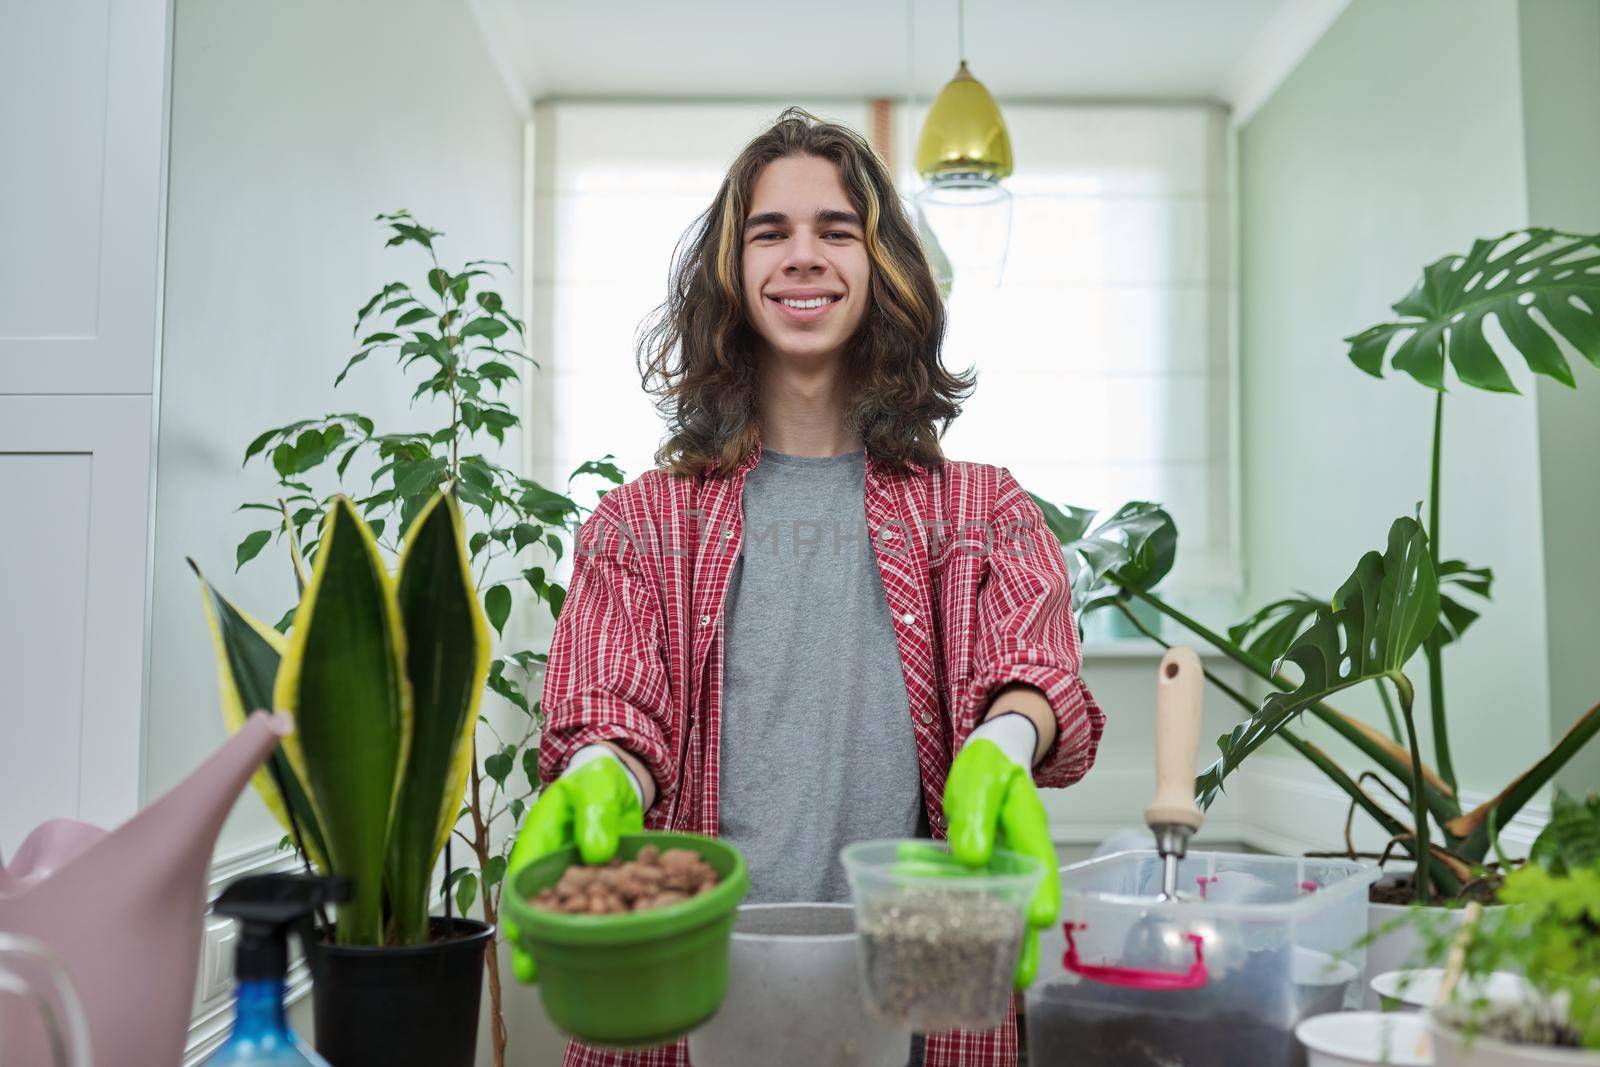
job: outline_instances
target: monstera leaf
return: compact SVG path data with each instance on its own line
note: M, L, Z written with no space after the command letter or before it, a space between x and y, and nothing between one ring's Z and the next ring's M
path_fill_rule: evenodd
M1574 387L1574 376L1553 335L1562 337L1591 362L1600 367L1600 236L1577 236L1546 229L1530 229L1476 241L1467 256L1447 255L1427 267L1415 288L1392 308L1406 320L1380 324L1345 339L1351 345L1349 359L1367 373L1381 377L1384 359L1397 338L1404 338L1393 351L1392 366L1431 388L1443 390L1446 357L1464 384L1491 391L1518 392L1484 332L1485 319L1493 315L1510 343L1532 371Z
M1062 543L1072 574L1072 604L1080 622L1084 612L1115 597L1120 588L1130 586L1144 590L1153 589L1171 570L1175 560L1177 531L1171 516L1158 504L1147 502L1129 502L1091 530L1097 512L1069 506L1060 508L1034 496L1054 534Z
M1282 657L1310 620L1318 613L1330 611L1330 603L1303 592L1275 601L1228 629L1228 638L1261 660L1275 660ZM1474 568L1459 559L1441 562L1438 570L1441 647L1459 639L1480 613L1473 607L1445 591L1449 586L1487 600L1490 596L1493 577L1491 568Z
M1479 617L1479 611L1446 592L1448 588L1467 592L1486 600L1490 598L1493 579L1492 569L1487 567L1475 568L1460 560L1448 560L1440 563L1438 573L1440 588L1440 646L1447 645L1459 639L1470 625Z
M1319 612L1330 611L1329 602L1299 591L1295 596L1284 598L1270 603L1254 614L1229 628L1228 637L1234 643L1260 659L1276 660L1282 657L1309 620Z
M1309 627L1293 640L1273 668L1275 672L1287 661L1299 668L1301 679L1294 689L1269 695L1255 714L1217 742L1222 756L1196 780L1196 796L1202 807L1208 807L1222 791L1225 776L1304 709L1338 691L1386 675L1409 695L1410 685L1400 671L1438 622L1440 608L1437 578L1428 555L1427 537L1414 519L1400 518L1392 524L1385 553L1367 552L1332 599L1328 610L1317 611Z

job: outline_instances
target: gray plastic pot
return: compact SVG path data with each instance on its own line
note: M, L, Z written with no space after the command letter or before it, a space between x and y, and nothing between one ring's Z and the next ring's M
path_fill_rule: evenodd
M689 1036L690 1059L696 1067L831 1067L836 1063L862 1067L904 1067L910 1052L910 1033L886 1027L869 1016L863 1002L853 911L849 904L771 904L740 907L731 941L729 990L716 1016Z

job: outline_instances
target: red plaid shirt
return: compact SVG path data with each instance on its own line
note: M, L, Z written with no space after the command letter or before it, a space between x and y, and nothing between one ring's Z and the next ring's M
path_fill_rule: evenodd
M639 757L655 779L659 797L645 819L648 828L717 834L725 596L742 540L742 491L745 474L760 461L759 445L731 476L682 477L655 470L607 493L580 531L569 592L555 629L541 701L547 718L540 751L541 776L552 781L578 747L612 740ZM1057 742L1034 772L1039 786L1065 787L1079 780L1091 767L1103 726L1103 714L1079 676L1080 656L1063 553L1037 506L1006 469L962 461L892 473L867 454L865 512L901 653L928 817L936 837L944 836L943 791L953 755L986 713L997 690L1012 682L1028 683L1045 693L1058 719ZM991 1032L930 1035L926 1056L927 1067L998 1067L1017 1058L1014 1019ZM627 1054L570 1044L565 1067L687 1067L686 1041L673 1046Z

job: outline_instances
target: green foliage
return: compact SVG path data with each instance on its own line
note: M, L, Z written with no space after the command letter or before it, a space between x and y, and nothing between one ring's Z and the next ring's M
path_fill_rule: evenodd
M1197 798L1207 807L1221 791L1224 778L1247 756L1307 707L1337 691L1384 676L1410 687L1400 672L1436 623L1439 612L1437 584L1426 549L1426 538L1416 521L1402 517L1392 524L1385 553L1367 552L1325 609L1318 606L1308 627L1289 644L1272 667L1276 673L1286 661L1299 668L1301 679L1292 690L1268 695L1257 713L1218 741L1222 756L1197 781Z
M239 566L255 557L273 536L288 538L313 563L321 547L317 532L336 493L347 493L385 551L394 553L431 496L448 485L461 505L469 533L466 552L485 616L502 636L512 617L511 576L523 577L535 603L558 615L567 590L545 573L550 559L559 562L587 512L571 495L577 478L599 478L606 489L625 480L610 455L577 467L557 491L496 462L492 451L520 428L517 404L523 372L538 365L525 351L525 327L491 286L510 267L496 261L474 260L454 269L441 265L436 244L442 235L401 211L378 216L390 247L408 248L424 255L420 282L397 280L380 287L354 314L355 347L332 379L336 388L353 372L371 370L373 357L387 357L410 388L417 412L434 420L421 428L381 429L369 415L346 411L300 419L256 434L245 449L244 462L269 466L276 483L273 499L246 503L239 509L272 513L269 527L251 533L237 549ZM499 878L487 877L513 838L514 823L538 789L535 779L513 790L507 779L488 773L488 762L504 752L531 753L543 715L525 694L531 678L543 670L544 656L520 649L494 659L484 685L526 716L514 734L502 739L486 717L479 724L494 735L495 746L477 768L459 819L471 825L456 835L472 847L484 871L465 867L440 890L464 910L479 890L488 916L498 910ZM294 617L292 609L277 625L287 631Z
M1586 803L1566 801L1566 820L1553 820L1540 839L1554 836L1546 851L1565 859L1549 866L1533 861L1507 874L1498 897L1506 907L1489 911L1464 935L1464 974L1481 979L1498 970L1524 975L1534 1001L1511 1016L1513 1033L1503 1033L1506 1013L1481 1002L1463 1005L1468 1031L1483 1029L1499 1037L1600 1049L1600 865L1592 851L1600 825L1600 797L1591 794ZM1444 963L1456 939L1455 928L1420 916L1410 920L1417 924L1429 962ZM1539 1021L1540 1026L1515 1025L1518 1019ZM1583 856L1590 861L1581 865L1575 862Z
M1600 795L1591 794L1583 801L1576 801L1558 789L1552 809L1551 818L1530 849L1528 860L1558 876L1583 868L1600 867Z
M274 756L272 808L290 822L309 855L324 871L351 879L353 898L340 907L337 934L340 944L419 944L428 938L427 894L432 868L461 801L471 757L471 733L488 670L489 638L470 576L460 512L452 497L435 493L403 546L397 575L391 578L374 539L346 497L336 497L320 534L324 548L298 605L299 623L287 641L233 606L201 577L217 653L225 719L237 725L243 707L278 707L294 714L297 728Z
M1152 589L1170 572L1176 557L1177 532L1171 516L1157 504L1146 502L1128 502L1097 526L1093 526L1096 511L1070 506L1058 507L1030 493L1072 563L1072 602L1079 619L1087 612L1120 596L1125 588Z
M1597 367L1600 361L1600 236L1570 235L1547 229L1528 229L1476 241L1465 256L1450 254L1430 264L1409 294L1391 306L1403 320L1379 324L1345 339L1350 345L1349 359L1365 372L1380 377L1387 352L1393 347L1392 366L1432 389L1443 391L1446 358L1465 385L1497 392L1517 391L1483 328L1492 315L1531 371L1575 387L1574 376L1553 335L1561 336Z
M1329 601L1299 591L1296 595L1272 602L1254 614L1228 628L1228 638L1259 658L1271 661L1281 658L1309 621L1319 613L1331 611ZM1460 638L1481 613L1458 597L1461 590L1485 600L1491 596L1493 575L1490 568L1475 568L1459 560L1448 560L1439 566L1440 606L1439 625L1444 634L1442 643L1447 645ZM1459 592L1454 597L1446 590L1452 587Z
M1427 266L1409 294L1391 306L1403 319L1379 324L1346 339L1353 364L1380 378L1386 362L1436 391L1427 533L1409 519L1397 523L1385 556L1369 553L1334 599L1300 593L1271 602L1221 634L1157 596L1154 588L1169 567L1177 533L1169 517L1149 535L1146 569L1114 558L1102 566L1080 546L1094 515L1081 509L1040 507L1067 552L1081 561L1072 589L1077 612L1113 606L1151 638L1166 643L1128 611L1127 600L1141 600L1278 690L1258 705L1214 675L1211 682L1250 716L1219 742L1223 757L1196 780L1202 803L1216 796L1227 773L1271 736L1282 737L1391 834L1419 863L1426 888L1430 815L1440 825L1442 846L1449 854L1436 877L1454 893L1487 857L1494 824L1506 825L1600 730L1600 704L1592 708L1540 760L1477 809L1463 814L1456 794L1444 698L1443 649L1462 639L1492 593L1492 570L1439 557L1439 479L1446 362L1467 386L1500 392L1517 391L1484 327L1492 317L1506 336L1498 350L1517 354L1532 372L1575 386L1561 341L1600 367L1600 237L1530 229L1476 241L1467 255L1448 255ZM1376 764L1382 789L1407 800L1414 827L1400 825L1365 789L1363 781L1288 729L1293 719L1308 710ZM1436 773L1423 762L1411 718L1412 685L1400 669L1421 646L1426 652ZM1390 738L1329 707L1322 698L1365 681L1375 684L1390 716ZM1106 551L1128 553L1129 540L1117 533ZM1299 668L1300 679L1286 679L1278 669L1288 662ZM1400 698L1404 727L1389 699L1389 686ZM1315 523L1318 517L1304 514L1295 521ZM1394 535L1409 523L1398 547Z

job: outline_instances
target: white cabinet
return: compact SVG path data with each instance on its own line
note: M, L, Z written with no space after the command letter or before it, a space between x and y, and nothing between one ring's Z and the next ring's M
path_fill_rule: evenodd
M112 826L139 806L152 482L151 454L160 298L169 16L167 0L26 0L8 7L0 42L0 372L0 853L13 852L27 829L47 817L71 817Z

